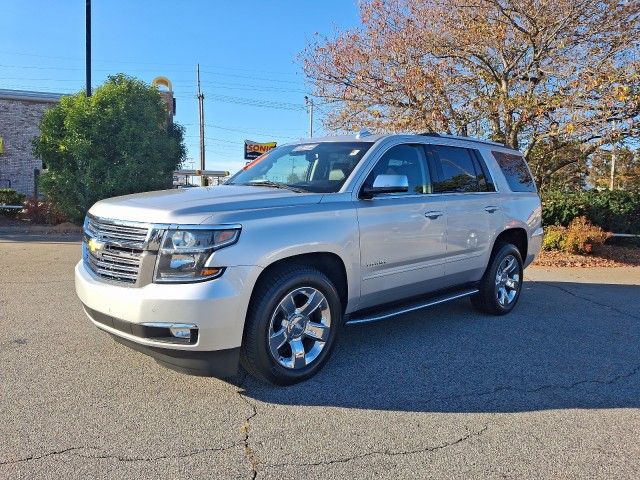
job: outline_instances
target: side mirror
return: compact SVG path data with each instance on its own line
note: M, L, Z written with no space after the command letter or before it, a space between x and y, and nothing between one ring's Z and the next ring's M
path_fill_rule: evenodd
M382 174L377 176L374 181L373 186L363 186L360 197L369 199L379 194L392 193L403 193L408 192L408 179L406 175L386 175Z

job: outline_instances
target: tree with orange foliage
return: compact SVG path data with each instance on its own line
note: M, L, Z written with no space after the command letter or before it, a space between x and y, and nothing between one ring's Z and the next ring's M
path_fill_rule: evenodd
M305 73L314 86L316 96L331 108L326 118L328 129L352 131L364 127L377 131L432 131L489 138L523 150L542 187L567 167L586 160L597 148L640 136L640 1L633 0L364 0L360 4L362 26L338 34L333 38L317 37L302 54ZM579 154L563 155L563 150L575 151L577 146Z

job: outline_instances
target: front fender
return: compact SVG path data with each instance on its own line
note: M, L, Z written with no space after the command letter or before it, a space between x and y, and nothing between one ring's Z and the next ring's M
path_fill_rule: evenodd
M215 252L209 260L208 265L219 267L249 265L264 268L278 261L298 255L317 253L331 253L337 255L342 261L346 271L348 290L348 303L351 307L360 295L360 258L358 225L355 208L341 208L333 203L315 205L311 208L292 208L276 216L269 216L266 210L263 218L253 218L241 221L242 229L238 242L234 245ZM255 285L246 285L252 289Z

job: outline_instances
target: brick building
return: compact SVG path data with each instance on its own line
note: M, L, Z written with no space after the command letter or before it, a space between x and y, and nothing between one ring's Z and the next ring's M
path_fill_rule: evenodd
M42 170L42 162L32 154L32 139L38 135L40 121L45 110L58 102L61 96L60 94L29 91L0 89L0 142L2 146L0 154L0 188L11 188L30 196L34 194L34 169Z

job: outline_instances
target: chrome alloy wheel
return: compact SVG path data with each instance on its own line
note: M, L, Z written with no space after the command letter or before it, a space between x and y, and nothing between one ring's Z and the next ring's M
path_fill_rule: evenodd
M288 369L301 369L313 362L320 354L328 341L331 327L331 314L328 302L324 295L314 287L302 287L289 292L279 303L271 317L268 342L271 355L279 364Z
M497 270L495 282L496 284L496 297L500 305L505 307L512 303L519 290L520 286L520 271L518 263L516 259L513 255L507 255L500 264Z

